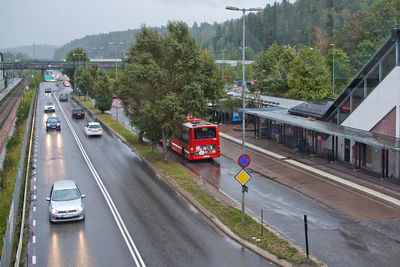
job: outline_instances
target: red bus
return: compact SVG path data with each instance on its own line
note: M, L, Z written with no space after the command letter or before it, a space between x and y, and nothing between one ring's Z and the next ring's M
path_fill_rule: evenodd
M218 125L213 124L202 120L197 118L188 118L186 122L182 126L181 136L172 138L171 148L175 151L180 154L184 157L190 160L194 160L211 158L220 157L220 145L219 132Z

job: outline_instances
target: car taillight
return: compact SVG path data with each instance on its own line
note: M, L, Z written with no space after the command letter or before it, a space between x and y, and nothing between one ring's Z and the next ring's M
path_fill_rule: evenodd
M86 112L82 112L83 116L85 113Z
M192 147L190 147L190 153L193 154L194 152L194 148Z
M92 131L92 129L88 128L88 131Z
M76 115L76 112L73 112L74 115Z
M100 131L102 131L102 128L99 128L101 129L97 129Z

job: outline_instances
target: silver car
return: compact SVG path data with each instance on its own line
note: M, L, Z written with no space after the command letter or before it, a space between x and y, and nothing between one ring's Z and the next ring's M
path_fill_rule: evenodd
M82 200L85 196L84 194L81 194L76 184L73 180L61 180L55 182L52 187L49 195L46 199L49 203L49 220L52 222L68 221L79 220L83 220L85 217L85 211L84 204Z

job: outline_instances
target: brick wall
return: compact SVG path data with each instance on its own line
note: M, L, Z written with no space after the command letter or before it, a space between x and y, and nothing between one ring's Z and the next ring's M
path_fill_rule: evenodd
M388 114L371 129L371 133L372 132L395 137L396 135L396 107L394 107Z

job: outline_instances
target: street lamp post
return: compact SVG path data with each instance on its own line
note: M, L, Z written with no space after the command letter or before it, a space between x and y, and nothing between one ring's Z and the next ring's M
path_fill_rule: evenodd
M243 77L242 86L242 102L243 100L242 107L242 153L245 153L245 88L246 84L245 79L245 12L248 11L259 11L263 9L259 8L243 8L241 9L237 7L227 6L226 9L229 10L238 11L242 11L243 15L242 14L243 26L243 33L242 54L242 79Z
M79 64L78 62L78 69L80 66L80 56L81 56L85 55L81 53L73 53L75 59L75 56L78 56L79 62L78 60Z
M334 43L331 44L332 48L332 89L334 94L335 92L335 68L334 53L335 52L334 49Z
M115 82L117 81L117 45L121 45L124 43L122 42L110 42L109 45L114 45L115 49ZM117 97L115 98L116 106L115 104L116 110L116 118L118 123L118 99ZM113 84L115 85L115 83Z
M121 45L124 43L122 42L110 42L109 45L114 45L115 49L115 69L116 73L115 80L117 80L117 45Z
M242 55L242 79L243 77L242 86L242 154L246 153L245 152L245 88L246 84L245 79L245 12L248 11L259 11L263 9L259 8L243 8L241 9L237 7L227 6L226 9L229 10L238 11L242 11L243 29L243 34ZM242 214L241 221L242 225L244 222L245 200L244 202L245 193L247 189L246 185L242 185Z

